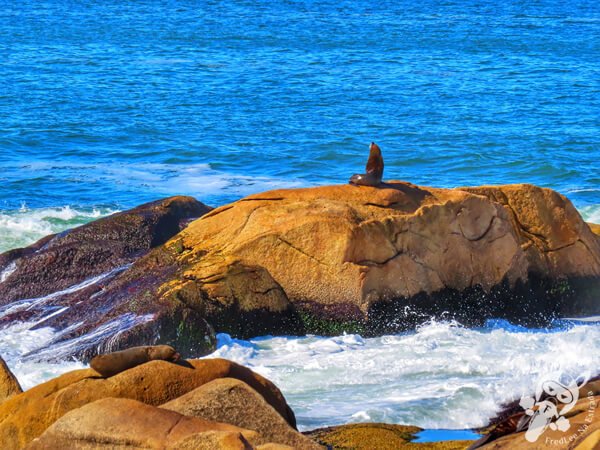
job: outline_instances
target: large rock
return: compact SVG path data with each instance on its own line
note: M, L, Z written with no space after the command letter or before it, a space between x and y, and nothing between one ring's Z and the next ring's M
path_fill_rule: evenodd
M377 188L346 185L274 191L254 195L209 212L175 236L120 270L115 263L111 272L75 288L33 300L18 300L0 309L0 326L22 319L64 330L50 346L27 357L48 360L76 356L86 359L100 352L112 351L136 345L168 344L177 348L184 357L198 357L215 349L214 329L243 337L267 334L338 334L344 331L379 334L408 329L433 317L458 320L466 325L482 325L487 318L503 318L528 326L542 326L557 317L600 315L600 241L566 198L551 190L528 185L448 189L427 188L394 181ZM73 273L70 267L45 256L48 266L24 269L26 261L48 253L53 248L73 248L55 243L78 234L73 232L30 249L0 288L15 298L20 274L41 272L40 279L46 280L45 271ZM84 242L91 234L82 231L78 242ZM164 241L164 235L146 245ZM98 274L90 268L85 274Z
M22 389L17 379L7 366L4 360L0 356L0 403L1 403L16 395L21 393Z
M217 329L243 335L255 334L263 316L277 317L291 329L300 322L309 331L337 333L346 328L373 334L408 328L433 316L455 318L467 324L480 325L486 318L501 317L527 325L546 323L556 316L600 314L600 242L567 199L552 190L527 185L450 189L425 188L394 181L377 188L346 185L275 191L254 195L207 213L164 245L180 269L157 290L161 299L177 299L201 312Z
M190 197L172 197L142 205L133 209L115 214L59 234L48 236L27 248L11 250L0 255L0 271L13 264L15 268L0 285L0 305L22 299L41 297L71 287L91 277L99 275L130 263L151 249L162 244L179 232L188 219L201 216L212 209Z
M230 378L221 378L205 384L194 390L160 406L187 416L197 417L218 422L224 422L258 432L260 437L257 443L266 443L270 442L307 450L323 448L293 429L288 422L252 388L242 381Z
M26 448L30 450L55 449L67 449L71 448L84 449L168 449L185 448L190 438L196 439L196 449L209 448L228 450L235 449L235 443L242 444L236 448L244 449L258 437L256 432L241 429L232 425L190 417L144 404L130 399L108 398L99 400L67 413L46 430L40 437L33 440Z
M211 209L190 197L174 197L150 203L95 221L57 235L50 236L27 248L13 250L0 255L0 272L4 273L0 287L0 314L0 327L8 326L17 321L36 322L35 328L48 326L63 330L50 347L25 356L32 359L61 360L74 356L85 359L95 356L97 352L113 351L135 345L169 344L180 348L185 357L200 356L214 349L214 336L211 327L196 312L180 302L153 303L153 307L140 311L134 295L147 298L161 283L161 277L172 276L173 267L162 263L160 251L155 250L185 226L191 218L199 217ZM144 255L148 255L141 265L136 262Z
M152 406L159 406L218 378L236 378L247 384L262 396L291 426L295 426L295 419L282 394L271 382L246 368L226 360L218 359L192 360L178 364L161 361L152 361L123 372L109 378L102 378L92 369L73 371L42 384L9 399L0 405L0 442L7 448L21 448L40 435L53 423L68 412L100 399L113 397L136 400Z

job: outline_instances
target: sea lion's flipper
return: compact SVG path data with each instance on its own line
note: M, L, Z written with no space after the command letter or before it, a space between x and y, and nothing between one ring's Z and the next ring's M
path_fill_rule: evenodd
M380 185L382 180L384 165L380 149L373 141L370 146L370 152L366 167L366 174L355 174L350 178L349 183L354 185L371 186L376 187Z
M366 167L366 172L373 175L374 179L378 180L380 183L383 175L384 165L382 154L381 150L378 145L372 142L369 148L370 152Z

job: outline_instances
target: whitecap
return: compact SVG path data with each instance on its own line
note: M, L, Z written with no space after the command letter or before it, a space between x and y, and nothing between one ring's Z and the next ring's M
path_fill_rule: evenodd
M109 208L76 208L69 205L58 207L31 209L24 205L20 209L0 211L0 252L14 248L27 246L48 235L61 232L65 230L88 222L95 219L117 212L117 210Z
M588 205L580 209L582 216L587 222L596 223L600 224L600 205Z
M9 276L16 271L17 267L16 261L13 261L7 265L0 273L0 283L1 283L8 279Z
M282 390L296 415L301 429L363 421L381 421L416 425L425 428L462 429L484 426L489 418L498 412L502 404L533 391L539 378L558 372L576 375L600 367L600 324L572 324L568 327L554 330L531 330L496 325L481 329L467 329L454 322L429 322L413 332L372 338L349 335L330 337L315 336L278 338L267 337L242 341L219 335L219 349L211 357L224 357L239 362L268 377Z

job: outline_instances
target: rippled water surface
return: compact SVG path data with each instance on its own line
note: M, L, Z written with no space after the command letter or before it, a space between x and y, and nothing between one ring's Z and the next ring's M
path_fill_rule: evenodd
M461 1L264 1L148 2L128 1L78 2L58 1L4 2L0 7L0 209L19 209L24 201L31 208L72 206L122 208L161 196L179 193L191 194L214 205L257 191L280 186L343 182L364 166L369 141L374 140L384 149L386 177L439 186L491 183L530 182L555 188L571 196L578 205L599 204L600 98L600 9L594 1L477 2Z

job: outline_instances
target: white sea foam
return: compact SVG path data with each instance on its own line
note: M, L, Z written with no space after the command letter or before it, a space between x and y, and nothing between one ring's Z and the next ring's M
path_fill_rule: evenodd
M16 269L17 267L16 261L13 261L7 265L0 273L0 283L4 282Z
M274 381L282 390L294 410L303 429L349 422L379 421L410 424L428 428L461 429L482 426L498 411L501 404L532 392L539 378L560 371L578 375L588 370L597 371L600 366L600 324L578 325L563 331L537 332L500 328L477 330L463 328L454 323L433 323L419 327L418 332L364 339L354 334L330 338L316 337L288 338L282 337L254 339L250 341L235 340L226 335L219 335L219 349L210 357L224 357L246 365Z
M600 205L589 205L591 206L586 206L580 209L582 216L586 221L600 224Z
M77 349L102 346L102 350L109 349L114 339L127 329L151 320L152 315L139 316L131 313L124 314L100 326L81 336L63 341L58 340L83 325L83 322L75 323L66 328L58 330L50 327L35 327L48 319L66 311L68 306L60 307L42 308L42 316L30 321L14 321L0 329L0 354L18 378L23 388L27 389L37 384L67 371L85 367L83 363L68 358ZM0 308L0 318L17 311L43 307L47 303L64 295L73 293L95 284L126 269L130 265L126 265L87 280L63 290L39 298L16 301Z
M0 253L13 248L27 246L47 235L60 232L66 229L71 228L112 213L117 211L106 208L79 209L69 206L51 208L29 209L25 205L18 210L0 211Z
M42 382L71 370L85 368L82 362L65 360L59 363L41 363L33 361L22 361L21 356L44 346L57 337L57 331L49 327L32 330L32 324L24 322L15 322L8 327L0 330L0 354L19 381L23 389L28 389Z
M418 328L416 332L370 338L353 335L333 337L263 337L247 341L233 339L224 333L218 336L218 350L207 357L223 357L246 365L270 379L281 388L296 415L301 429L352 422L378 421L411 424L427 428L462 429L483 426L499 409L502 404L532 392L540 377L563 372L574 376L600 368L600 325L596 323L576 324L561 330L539 331L520 329L500 321L497 325L477 330L464 328L454 323L432 322ZM59 331L49 328L31 329L31 323L16 323L0 332L0 352L26 389L67 371L85 367L81 362L66 359L73 346L84 344L97 345L108 336L113 336L132 325L150 320L149 316L124 315L81 337L54 344L58 337L80 324ZM64 359L59 364L45 360Z
M74 351L81 347L92 348L96 348L98 353L110 352L114 348L113 344L122 333L136 326L150 321L154 316L151 314L139 316L132 313L127 313L117 317L114 319L101 325L87 333L76 338L58 342L49 341L42 350L36 350L25 355L20 361L55 361L68 358ZM60 331L60 334L64 334L82 325L78 323L73 325L68 329Z
M103 164L69 164L36 162L20 168L24 178L28 175L38 177L46 172L59 173L66 177L85 173L88 182L107 183L115 183L136 190L150 191L158 196L179 195L190 195L201 199L211 195L240 197L271 189L297 187L306 184L299 180L261 176L251 176L242 174L225 172L213 169L209 164L180 164L137 163Z
M52 293L48 295L36 298L19 300L8 304L0 308L0 318L4 317L9 314L19 311L26 310L41 306L59 297L79 291L95 284L105 279L126 269L132 265L130 264L116 268L108 272L91 278L63 290Z
M28 389L38 384L69 371L89 367L80 361L68 357L75 349L85 347L97 347L102 351L110 351L111 342L124 331L134 326L147 322L152 319L152 315L138 316L134 314L128 313L120 316L79 337L60 342L55 342L61 337L82 325L84 323L76 323L63 330L56 330L50 327L32 329L34 324L30 322L15 322L8 327L0 330L0 354L19 381L23 389Z

